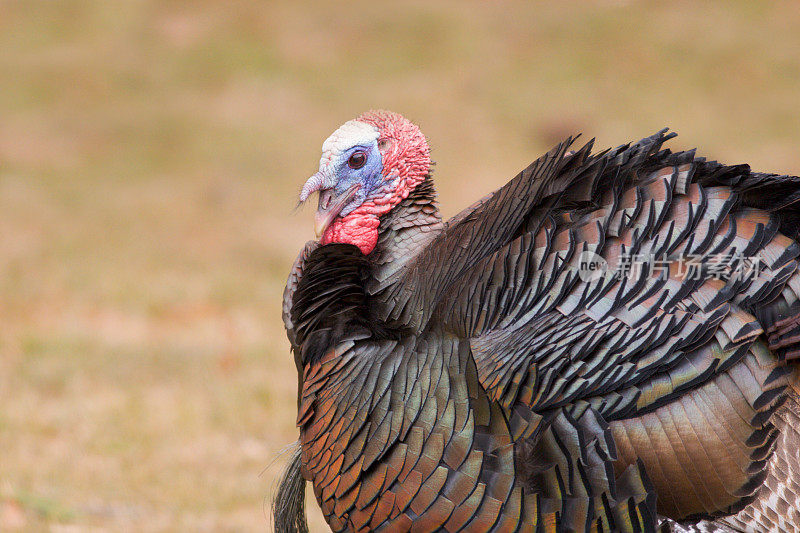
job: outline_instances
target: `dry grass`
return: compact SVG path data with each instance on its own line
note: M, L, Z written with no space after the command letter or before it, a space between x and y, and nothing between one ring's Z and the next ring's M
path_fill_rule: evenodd
M280 470L279 450L294 438L296 377L278 313L285 272L310 231L310 209L293 213L296 190L315 168L321 142L339 123L371 107L390 107L418 121L432 141L444 211L450 214L497 186L559 138L580 129L604 146L642 137L667 124L682 133L675 146L699 145L707 155L734 162L746 161L761 169L800 173L800 107L796 93L800 76L800 10L786 2L780 8L753 2L706 4L700 9L690 2L501 2L319 3L276 2L0 1L0 451L0 529L71 531L96 530L251 531L269 528L264 503ZM311 528L322 532L325 526L315 511Z

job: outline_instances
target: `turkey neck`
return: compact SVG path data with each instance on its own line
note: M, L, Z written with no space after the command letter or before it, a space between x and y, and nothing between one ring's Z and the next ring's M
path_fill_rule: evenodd
M424 248L427 243L442 230L442 222L432 178L429 174L416 188L391 211L381 218L377 245L369 257L373 266L372 275L367 284L367 292L371 294L379 293L392 284L405 264Z

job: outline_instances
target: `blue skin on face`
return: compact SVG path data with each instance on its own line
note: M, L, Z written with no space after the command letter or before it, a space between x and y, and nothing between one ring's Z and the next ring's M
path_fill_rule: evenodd
M343 209L338 216L344 217L365 202L367 198L381 196L388 184L384 182L382 158L378 148L377 140L370 145L358 145L344 151L339 159L336 170L337 183L334 188L336 196L345 194L354 184L359 183L361 186L351 201ZM353 169L348 165L348 161L352 154L358 151L362 151L368 156L365 165L358 169Z

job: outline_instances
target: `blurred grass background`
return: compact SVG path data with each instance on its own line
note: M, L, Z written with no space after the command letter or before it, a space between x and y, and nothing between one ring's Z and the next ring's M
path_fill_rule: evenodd
M390 108L418 121L431 142L443 210L448 216L502 183L562 137L580 130L604 147L640 138L668 125L680 133L674 147L699 146L703 154L729 162L748 162L758 169L800 174L800 8L794 2L537 2L413 1L400 3L350 2L7 1L0 0L0 530L252 531L269 529L267 502L283 463L278 450L295 439L296 374L280 318L280 298L289 265L311 232L312 207L293 212L300 184L316 169L321 142L341 123L370 108ZM312 531L325 531L315 505L311 505Z

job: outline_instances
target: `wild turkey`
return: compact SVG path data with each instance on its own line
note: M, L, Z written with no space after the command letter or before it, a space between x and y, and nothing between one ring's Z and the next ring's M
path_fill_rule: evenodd
M799 375L792 361L800 356L800 178L752 172L747 165L728 166L661 146L674 135L664 130L636 143L592 154L592 141L577 149L571 137L526 168L509 183L443 224L436 203L427 142L418 128L399 114L373 110L343 125L325 141L319 171L303 185L300 201L319 191L316 225L322 240L307 243L290 272L283 304L284 321L298 370L299 446L274 503L277 531L305 530L302 495L307 479L332 531L640 531L686 527L690 530L800 530L800 433Z

